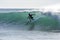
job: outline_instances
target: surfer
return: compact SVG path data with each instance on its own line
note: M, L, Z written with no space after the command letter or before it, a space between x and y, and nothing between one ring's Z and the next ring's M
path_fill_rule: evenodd
M29 21L31 22L33 19L32 13L31 15L29 12L28 17Z
M29 13L28 16L28 20L27 24L33 21L34 20L33 16L34 15Z

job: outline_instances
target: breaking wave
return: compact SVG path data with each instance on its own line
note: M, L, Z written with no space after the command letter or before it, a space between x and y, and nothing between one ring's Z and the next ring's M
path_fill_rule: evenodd
M0 13L0 29L17 29L21 30L19 29L26 30L59 30L60 28L58 25L58 21L53 18L54 17L43 15L39 12L32 12L31 13L36 15L34 15L34 19L39 18L37 20L33 22L26 25L27 21L28 23L27 16L28 18L28 13L29 13L31 12L10 12L8 13Z

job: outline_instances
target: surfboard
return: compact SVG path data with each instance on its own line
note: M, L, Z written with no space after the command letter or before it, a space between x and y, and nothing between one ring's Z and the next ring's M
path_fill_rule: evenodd
M27 22L27 24L33 23L37 21L37 20L41 18L41 16L37 16L39 17L35 17L34 20L30 21L32 22Z
M30 22L32 23L36 21L42 17L37 17L39 18L36 18Z

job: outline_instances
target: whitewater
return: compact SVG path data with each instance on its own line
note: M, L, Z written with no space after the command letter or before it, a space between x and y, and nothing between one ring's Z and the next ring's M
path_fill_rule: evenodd
M60 40L60 33L49 32L39 31L28 31L16 30L0 30L0 40Z

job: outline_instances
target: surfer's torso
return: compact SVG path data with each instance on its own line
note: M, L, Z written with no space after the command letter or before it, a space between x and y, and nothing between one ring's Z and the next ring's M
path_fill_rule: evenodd
M29 19L32 19L33 20L32 14L29 14Z

